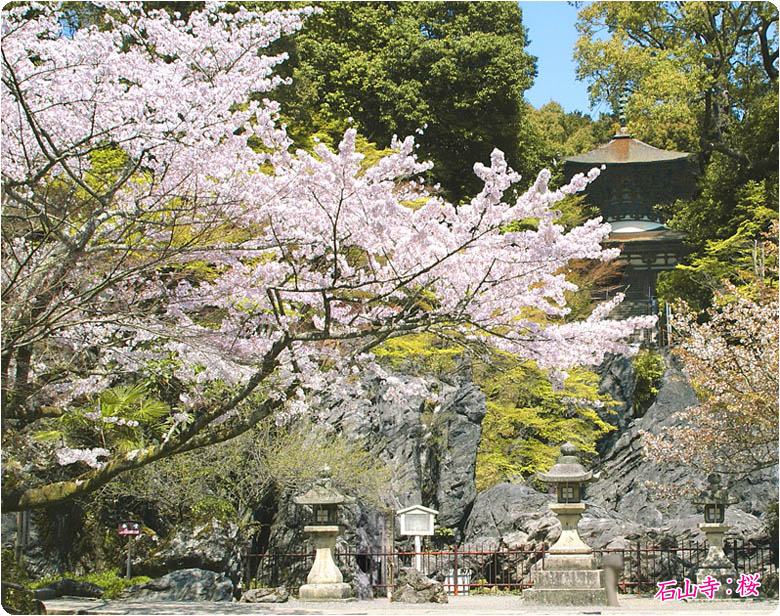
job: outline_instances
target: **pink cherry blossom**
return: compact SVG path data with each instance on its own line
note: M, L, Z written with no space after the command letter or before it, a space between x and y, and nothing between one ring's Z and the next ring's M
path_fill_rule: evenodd
M292 151L285 129L277 123L280 104L262 97L283 81L273 71L285 56L264 55L271 40L295 31L314 9L223 12L220 3L209 3L185 23L161 11L144 12L142 3L105 3L120 13L108 29L80 28L70 37L61 36L57 3L45 3L32 18L23 6L3 13L2 168L4 214L27 222L2 237L4 385L14 383L26 408L54 406L67 413L107 387L133 379L158 379L161 370L183 390L171 413L168 433L146 448L108 454L117 462L73 490L86 490L124 470L187 447L202 446L244 431L263 416L315 412L324 395L363 404L359 375L376 375L389 383L388 396L419 395L410 384L385 372L370 351L387 338L421 330L461 339L466 344L487 344L536 362L559 381L572 366L599 363L607 353L631 353L630 335L654 324L654 316L611 321L607 316L619 299L600 306L584 322L567 322L566 294L577 289L564 275L571 259L614 259L617 251L600 246L610 227L598 218L568 232L559 222L555 203L598 178L597 168L552 191L546 169L532 182L514 172L498 149L473 169L485 186L471 201L456 205L443 200L420 179L431 164L417 159L413 137L394 137L390 154L366 169L355 144L356 130L348 129L335 152L319 143L312 152ZM97 163L109 145L116 163L108 172ZM507 232L509 222L537 220L536 228ZM517 199L506 198L520 182L531 187ZM410 200L423 200L422 208L409 208Z

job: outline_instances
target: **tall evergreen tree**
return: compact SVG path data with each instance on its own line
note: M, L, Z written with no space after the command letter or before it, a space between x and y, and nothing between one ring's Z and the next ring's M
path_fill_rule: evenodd
M451 198L459 199L480 190L471 169L474 160L487 161L493 148L504 150L510 165L529 179L541 161L527 116L529 108L522 95L531 85L536 73L535 58L526 53L527 38L520 7L513 3L431 2L324 2L322 13L309 20L300 34L280 43L292 56L288 69L294 84L281 89L279 98L287 110L291 124L304 125L311 133L319 129L339 134L347 118L353 118L357 130L384 148L394 134L405 135L426 127L418 139L420 155L436 163L431 178L445 186Z

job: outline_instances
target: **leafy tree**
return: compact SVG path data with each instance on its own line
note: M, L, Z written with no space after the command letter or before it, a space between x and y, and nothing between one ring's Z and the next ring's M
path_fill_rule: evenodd
M273 413L283 420L318 407L324 394L351 402L360 396L359 373L388 377L370 351L392 337L425 331L477 345L486 343L535 363L557 381L574 365L599 363L606 352L631 353L625 338L655 319L606 320L616 301L599 306L583 321L566 323L566 295L577 288L564 277L568 263L577 259L613 259L618 252L600 247L608 227L593 220L566 232L553 205L598 175L579 176L557 191L548 190L549 172L542 172L530 189L511 203L502 198L519 179L498 149L474 169L485 188L459 208L429 194L419 178L431 165L416 160L413 138L393 141L392 152L368 168L355 148L356 132L348 129L335 152L320 143L313 152L290 152L290 138L276 122L280 105L250 95L273 89L281 80L272 72L283 58L265 55L266 45L283 33L292 33L311 10L259 13L240 8L227 14L211 3L184 22L134 4L115 3L105 15L111 27L79 29L64 37L57 5L17 6L3 12L2 216L2 365L3 509L9 511L52 505L99 488L121 473L241 435ZM167 405L166 430L139 424L144 440L128 449L114 441L94 448L96 428L44 444L34 436L73 417L103 423L95 411L106 389L138 386ZM504 231L514 220L535 220L532 228Z
M545 157L545 163L555 167L562 162L563 157L579 154L590 150L610 140L615 131L615 127L610 115L601 114L598 121L594 122L589 116L578 111L566 113L558 102L551 101L537 110L532 108L529 111L529 118L534 130L535 138L542 144L542 151Z
M702 401L700 405L678 413L678 425L665 428L657 435L646 433L642 436L644 454L654 461L690 468L693 475L717 472L743 476L753 471L776 466L778 462L778 337L777 250L775 225L772 242L766 242L768 268L774 269L774 279L757 276L751 285L738 288L726 282L721 290L716 292L714 304L706 312L707 322L699 323L700 315L682 303L676 306L672 323L677 343L675 349Z
M332 470L334 486L377 507L386 506L393 493L394 476L391 468L378 456L378 452L361 441L351 440L346 436L304 417L286 426L278 426L267 420L228 443L220 443L178 456L163 459L128 474L122 482L113 481L100 491L98 501L92 505L109 507L119 499L154 502L163 516L181 522L187 519L218 516L234 520L247 529L252 527L253 513L268 496L284 492L293 493L304 491L313 485L323 467L327 465Z
M611 103L614 107L626 87L632 92L626 110L630 131L638 138L661 148L698 152L702 170L696 198L668 206L669 226L687 232L689 241L696 249L689 267L663 276L658 292L668 299L680 297L704 308L712 295L702 289L715 287L724 276L733 279L739 271L731 262L744 246L758 239L778 215L778 81L778 24L776 7L768 2L651 2L629 3L595 2L580 10L578 28L582 34L575 51L579 76L589 81L591 100Z
M524 51L527 41L520 8L514 3L432 2L326 2L321 13L308 20L303 30L284 45L292 58L288 71L294 83L279 90L291 126L304 126L304 135L330 128L334 136L343 132L345 119L353 117L355 127L371 141L385 146L395 134L408 134L425 127L418 140L421 155L433 161L432 181L440 183L448 196L456 200L476 194L481 188L470 169L474 161L487 161L494 147L503 150L511 166L529 178L541 163L526 117L531 108L522 100L536 73L535 59Z
M482 424L483 431L478 453L476 475L478 490L486 489L499 482L518 477L531 477L538 470L548 470L558 457L560 442L572 441L584 452L594 453L597 439L614 428L599 416L600 409L605 409L611 401L598 393L598 375L582 368L572 372L561 390L555 390L536 367L528 363L519 363L506 355L494 354L489 362L475 363L475 380L487 397L487 413Z

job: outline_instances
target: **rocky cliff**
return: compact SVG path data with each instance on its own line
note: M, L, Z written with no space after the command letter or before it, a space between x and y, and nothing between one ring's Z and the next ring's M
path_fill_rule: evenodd
M665 369L654 403L644 412L635 410L632 404L634 379L630 359L614 356L599 367L602 391L609 393L618 404L615 414L604 416L618 428L599 443L599 458L596 468L598 479L586 487L585 501L588 506L579 527L583 539L595 548L619 548L634 540L643 539L665 542L692 539L703 540L705 535L697 528L703 517L689 500L667 501L657 500L645 484L648 480L662 484L679 482L686 475L683 469L650 463L641 454L640 435L642 431L657 434L662 428L675 422L675 413L697 403L697 399L673 355L664 354ZM463 536L466 542L481 543L490 542L511 547L524 546L535 550L544 542L555 542L561 527L546 505L553 498L525 485L500 484L478 495ZM732 526L726 538L738 537L758 543L769 543L766 527L767 505L777 501L777 469L769 469L732 485L731 492L739 502L726 510L726 523Z

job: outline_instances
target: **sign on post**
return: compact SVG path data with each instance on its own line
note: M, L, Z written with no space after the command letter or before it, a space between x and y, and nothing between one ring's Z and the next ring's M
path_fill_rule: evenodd
M419 505L415 505L397 511L400 523L400 535L415 536L415 567L418 571L422 571L421 536L432 536L434 533L434 520L439 511Z
M118 535L128 535L127 552L126 577L129 581L131 577L131 548L133 536L141 534L141 523L137 521L129 521L121 522L118 526Z
M137 535L141 533L141 526L140 522L134 521L127 521L119 524L118 529L118 533L121 535Z

